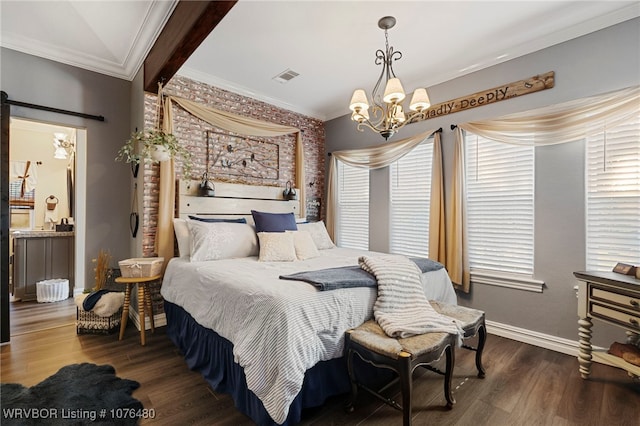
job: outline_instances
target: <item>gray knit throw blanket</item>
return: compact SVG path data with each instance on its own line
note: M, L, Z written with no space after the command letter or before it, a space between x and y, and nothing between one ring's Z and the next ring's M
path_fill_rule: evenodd
M426 297L421 282L421 272L414 262L404 256L396 255L386 255L382 256L372 257L363 256L359 258L359 264L361 268L375 276L378 282L378 295L373 309L375 319L388 336L404 338L429 332L444 332L457 335L458 346L460 346L464 332L454 319L440 314L433 309Z

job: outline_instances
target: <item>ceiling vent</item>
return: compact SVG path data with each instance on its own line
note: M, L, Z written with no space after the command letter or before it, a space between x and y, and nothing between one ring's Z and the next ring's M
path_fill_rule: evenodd
M288 82L299 75L300 74L296 72L291 70L292 69L288 69L272 78L276 81L283 84Z

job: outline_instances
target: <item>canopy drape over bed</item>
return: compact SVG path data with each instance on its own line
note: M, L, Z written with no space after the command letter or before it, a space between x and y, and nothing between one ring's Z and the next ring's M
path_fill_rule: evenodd
M304 151L301 130L295 127L281 125L246 117L212 108L190 100L174 96L166 96L164 100L163 117L162 125L165 133L173 133L173 124L172 103L175 103L191 114L212 125L222 129L242 135L270 137L296 133L296 152L295 163L296 186L301 201L300 214L304 218L306 205L305 188ZM157 227L155 244L157 255L165 258L165 263L174 256L173 227L172 221L174 213L175 200L174 169L173 159L160 163L160 183ZM158 96L163 96L160 89Z

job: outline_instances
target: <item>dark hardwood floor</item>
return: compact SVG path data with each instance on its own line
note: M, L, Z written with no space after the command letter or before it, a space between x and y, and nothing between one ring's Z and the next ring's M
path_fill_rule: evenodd
M477 379L473 353L460 349L456 353L456 364L454 376L454 396L457 402L452 410L446 410L441 377L427 371L417 372L414 378L414 425L640 425L640 383L631 379L624 371L594 363L591 379L580 379L576 358L489 334L484 358L487 375L485 379ZM40 311L15 309L12 313L12 342L1 347L0 374L2 383L13 382L31 386L43 380L65 365L82 362L114 365L118 376L138 381L142 385L132 394L148 409L154 408L156 415L154 419L141 420L141 424L173 425L178 424L219 425L251 425L252 421L236 410L230 397L213 391L198 373L189 370L178 352L160 327L153 336L147 330L147 346L139 346L139 332L129 323L123 341L118 341L118 335L77 335L75 328L75 307L70 299L60 304L43 304ZM365 393L361 392L355 412L348 414L342 411L346 396L332 397L323 406L306 412L302 425L398 425L402 423L402 414ZM39 331L28 330L28 323L36 321L36 317L47 318L48 329ZM390 394L399 397L398 387L390 389Z
M73 297L65 300L52 303L45 303L14 301L10 302L10 334L12 336L44 330L72 324L75 324L76 318L76 311Z

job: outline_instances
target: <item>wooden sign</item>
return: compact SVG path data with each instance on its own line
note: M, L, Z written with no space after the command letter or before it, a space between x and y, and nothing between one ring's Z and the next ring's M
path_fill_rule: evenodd
M425 113L425 120L442 116L469 109L532 93L552 88L554 87L554 70L543 74L535 76L528 79L518 81L458 98L431 106ZM421 122L421 119L416 120Z

